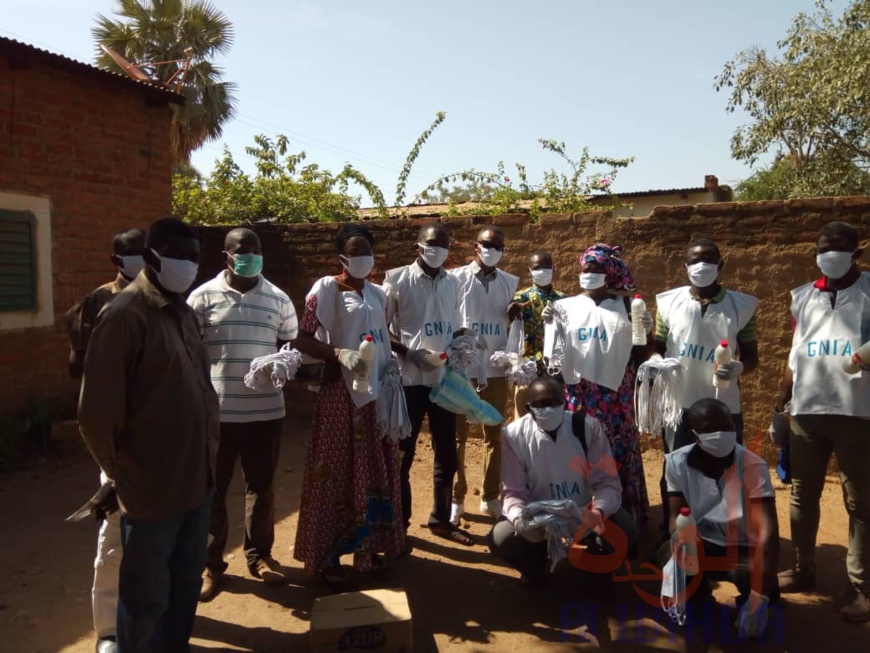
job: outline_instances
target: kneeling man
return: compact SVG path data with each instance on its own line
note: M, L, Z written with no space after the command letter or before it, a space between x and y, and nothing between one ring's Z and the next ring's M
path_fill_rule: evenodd
M531 502L569 499L580 507L583 518L581 529L592 529L583 542L587 554L612 556L616 553L610 542L619 542L626 550L636 542L638 535L634 520L621 506L622 490L607 438L598 421L581 413L565 411L563 386L552 378L540 378L529 384L527 397L529 413L504 427L502 434L501 481L504 514L487 537L491 552L521 572L523 584L533 583L545 570L548 553L547 541L533 541L526 536L521 518L523 510Z

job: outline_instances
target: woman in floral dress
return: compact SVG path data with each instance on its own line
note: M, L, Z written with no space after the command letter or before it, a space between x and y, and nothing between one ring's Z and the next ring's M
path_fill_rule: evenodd
M386 299L383 290L366 280L373 266L373 237L367 228L356 223L343 226L335 239L343 273L318 279L308 294L296 346L301 352L325 361L307 452L294 557L303 562L306 573L320 575L332 585L342 585L347 582L339 558L351 553L356 571L382 572L386 565L380 554L395 558L403 552L405 542L402 524L398 448L396 442L384 437L377 425L376 405L379 383L387 366L392 364L386 318ZM359 343L370 335L376 347L375 358L368 365L359 357Z
M599 332L593 326L573 348L584 350L573 355L574 366L578 373L572 376L571 370L563 368L566 380L566 405L571 412L582 408L601 422L608 437L613 455L619 466L619 475L623 490L623 507L634 516L639 529L643 529L647 521L649 504L642 458L639 445L639 434L635 426L634 389L638 365L652 354L652 339L644 346L632 347L630 337L630 305L628 297L636 289L630 270L619 257L619 248L600 243L587 249L579 258L582 293L576 297L560 300L559 305L579 327L573 329L583 331L583 325L601 324ZM566 350L562 354L570 369L573 353ZM562 345L566 349L572 349L570 332ZM650 332L651 319L647 316L645 325ZM615 331L604 336L605 327ZM600 315L600 322L594 322L594 314ZM597 349L588 344L601 342Z

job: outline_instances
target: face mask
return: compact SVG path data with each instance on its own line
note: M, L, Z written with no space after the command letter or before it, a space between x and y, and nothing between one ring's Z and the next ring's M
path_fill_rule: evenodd
M714 457L723 458L729 455L735 448L737 440L736 431L717 431L719 432L701 433L694 432L698 439L698 443L702 450Z
M450 251L446 248L435 246L428 246L418 242L418 246L420 249L420 255L425 264L434 269L440 268L446 260Z
M144 259L142 255L133 255L131 256L123 256L119 257L122 263L121 270L124 276L129 279L135 279L144 267Z
M816 261L818 266L822 272L827 278L836 280L845 276L849 271L853 264L853 258L854 252L829 251L821 254L817 254Z
M158 282L167 291L181 294L187 291L193 283L198 273L198 264L189 260L177 259L166 257L161 257L157 252L152 249L151 251L161 264L160 272L155 269Z
M547 269L529 270L534 284L540 287L544 287L551 284L553 275L553 269Z
M502 257L503 252L494 248L488 248L480 246L479 247L478 251L481 262L488 267L495 267Z
M543 431L553 431L557 429L561 426L564 419L564 414L565 410L563 405L558 406L534 407L528 407L536 422Z
M241 277L250 278L258 277L262 271L263 265L263 256L258 254L236 254L231 257L233 261L233 270L235 274Z
M579 276L579 282L582 289L587 290L593 290L601 288L605 285L606 277L605 273L581 273Z
M687 274L691 284L698 288L704 288L708 287L714 283L718 277L719 271L719 266L715 264L703 262L699 262L691 265L687 265Z
M350 276L357 279L365 279L369 276L374 265L374 257L370 255L365 256L359 256L347 258L341 257L342 264L345 268Z

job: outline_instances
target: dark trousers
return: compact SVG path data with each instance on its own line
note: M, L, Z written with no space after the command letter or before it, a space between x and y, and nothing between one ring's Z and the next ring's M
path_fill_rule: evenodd
M158 520L134 520L127 517L122 518L123 555L120 567L117 636L119 650L123 653L187 653L205 567L209 516L212 494L211 489L202 504L194 509L170 518Z
M688 411L684 409L680 424L675 431L667 429L663 435L664 453L669 453L695 442L694 436L688 421ZM665 478L665 462L663 461L660 483L660 493L662 504L663 520L662 529L664 533L668 534L670 513L668 502L667 486ZM737 442L743 445L743 419L741 413L734 413L732 416L737 436Z
M261 558L270 556L274 540L274 527L275 515L273 482L278 460L283 424L283 419L242 423L221 422L215 479L215 494L212 506L209 532L212 538L208 548L208 567L222 573L228 566L223 558L228 536L227 492L233 476L237 459L240 459L246 487L244 531L244 551L249 569L253 569Z
M428 399L432 388L425 386L407 386L404 388L407 407L412 429L411 437L399 441L399 448L402 453L401 476L402 507L406 531L410 524L412 509L412 500L410 482L410 471L415 455L417 441L424 417L428 415L434 453L433 508L428 521L429 525L448 524L450 517L452 486L457 467L456 426L456 415L440 407Z
M548 556L548 548L547 541L533 542L517 533L513 525L503 516L496 524L486 539L492 553L525 576L533 578L543 573ZM628 549L636 543L639 535L635 520L625 509L620 509L605 521L605 528L617 528L622 529L626 537ZM598 538L598 546L593 546L588 549L590 554L606 555L613 553L613 548L602 538Z
M753 588L750 567L750 560L754 550L747 546L738 546L736 556L726 564L716 564L713 569L705 569L705 566L710 567L715 562L723 562L729 553L727 548L702 539L704 555L700 561L702 577L700 584L691 596L687 596L687 601L703 601L710 597L711 593L710 581L734 583L739 593L737 601L739 606L749 598L750 591L754 589L760 593L766 594L771 602L779 601L780 596L776 579L777 569L765 569L757 587ZM672 556L670 540L660 545L656 555L657 564L663 568ZM690 585L695 576L686 576L686 586Z

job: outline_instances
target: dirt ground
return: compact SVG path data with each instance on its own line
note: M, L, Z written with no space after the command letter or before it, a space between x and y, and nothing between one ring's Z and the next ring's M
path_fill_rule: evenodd
M717 586L718 610L711 610L701 626L677 634L659 625L657 612L639 598L638 589L657 597L657 585L643 582L617 582L613 597L603 601L584 591L584 577L572 567L561 568L540 588L524 589L516 581L518 574L496 562L483 542L491 522L477 513L477 496L468 497L466 529L478 542L469 549L431 536L421 525L430 510L432 453L423 434L414 467L414 521L411 532L414 554L394 563L384 582L353 575L356 588L391 587L406 590L413 615L414 651L550 651L573 650L639 651L801 651L868 650L870 627L842 623L835 614L835 599L845 590L845 543L848 527L838 478L830 477L824 494L818 553L820 588L816 594L787 599L771 616L772 629L765 643L738 643L734 637L733 585ZM93 556L97 529L93 523L67 524L62 520L95 490L97 469L77 443L66 443L62 457L0 478L0 650L18 653L83 653L94 649L90 607ZM275 556L286 566L290 581L285 588L268 588L248 576L240 550L244 493L238 473L230 495L231 514L237 522L230 535L228 574L218 597L199 608L195 629L194 651L308 651L307 634L313 600L330 592L321 581L305 577L292 556L307 430L288 419L276 487L278 511ZM776 482L784 563L791 559L787 489ZM661 453L651 450L644 453L651 497L657 505ZM469 481L482 479L481 441L469 441ZM642 543L637 565L650 555L656 538L651 532ZM653 528L658 529L659 507L652 514Z

